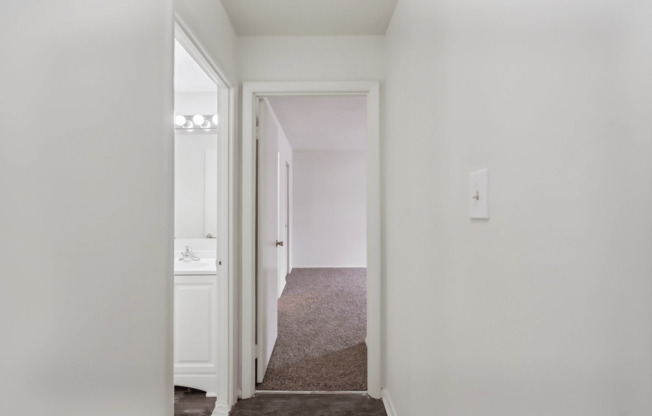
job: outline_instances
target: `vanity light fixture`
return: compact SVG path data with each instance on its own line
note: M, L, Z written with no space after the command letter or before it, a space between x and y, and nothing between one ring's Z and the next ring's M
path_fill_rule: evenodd
M175 118L175 125L176 127L180 127L185 125L187 121L186 117L182 115L176 115Z
M176 130L196 133L209 132L216 129L218 119L217 114L203 114L185 115L177 114L174 119L175 121L175 126Z
M202 115L198 114L192 117L192 121L197 125L201 125L204 123L205 119L206 118Z

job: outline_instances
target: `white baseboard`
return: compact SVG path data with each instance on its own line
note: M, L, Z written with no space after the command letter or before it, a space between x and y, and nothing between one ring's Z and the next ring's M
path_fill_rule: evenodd
M387 414L387 416L398 416L388 391L386 390L388 389L382 389L381 393L381 397Z

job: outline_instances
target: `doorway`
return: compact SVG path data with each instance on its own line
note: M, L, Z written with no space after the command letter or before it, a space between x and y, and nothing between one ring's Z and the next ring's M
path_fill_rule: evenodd
M196 219L204 224L199 229L201 243L214 248L214 256L207 256L203 260L211 262L214 271L214 282L200 281L207 278L197 274L187 273L184 283L189 284L185 306L197 311L202 304L192 300L202 299L204 320L199 323L189 320L189 332L201 327L203 343L192 343L178 339L174 340L175 348L182 344L186 349L184 354L204 354L202 361L185 360L187 365L178 366L179 356L175 353L175 385L178 378L180 384L202 383L201 378L210 379L210 383L202 384L211 388L210 394L215 396L214 415L226 415L237 400L235 362L235 329L229 318L235 315L236 293L233 283L236 250L234 229L235 219L235 152L234 115L235 91L233 86L180 17L175 16L175 41L218 89L213 99L217 109L215 113L206 113L198 108L177 112L176 116L183 116L186 122L182 123L181 117L175 117L176 127L197 130L183 132L190 137L197 139L188 145L194 150L203 139L201 132L213 130L216 137L214 150L205 152L205 159L196 163L204 167L198 170L205 178L203 188L193 181L193 185L202 194L203 218ZM192 375L192 379L176 376L177 369ZM184 254L175 251L175 260ZM201 389L209 393L207 388L196 385ZM196 105L193 101L189 99L189 105ZM175 311L175 327L178 315Z
M174 383L177 388L193 388L204 392L207 397L217 396L217 329L215 311L217 307L217 272L218 244L222 239L218 220L221 209L218 205L218 184L221 171L218 164L218 86L197 63L179 42L175 40L174 59L175 134L174 171L174 330Z
M243 91L243 198L242 295L242 319L241 323L242 335L242 398L250 398L255 391L256 358L271 354L269 348L256 343L256 288L255 283L257 254L260 248L256 246L255 208L256 194L256 169L255 157L256 111L259 100L263 97L298 95L350 96L355 95L364 97L366 104L366 143L367 147L366 164L366 217L367 241L366 254L367 274L366 278L367 318L367 393L374 398L380 398L380 212L379 181L379 99L377 82L345 82L341 83L245 83Z
M258 102L258 149L266 154L259 154L258 185L258 271L256 285L260 303L258 319L258 343L263 354L257 358L257 390L262 391L366 391L366 281L366 101L364 96L337 96L289 95L266 97ZM274 249L278 257L278 294L267 291L269 275L266 270L274 267ZM271 209L278 206L278 222L267 220ZM288 255L291 251L294 258L291 274L288 266ZM290 179L287 169L291 161L294 167L294 177ZM288 206L291 200L293 221L288 220ZM288 223L293 225L293 237L287 234ZM295 250L288 251L290 243Z

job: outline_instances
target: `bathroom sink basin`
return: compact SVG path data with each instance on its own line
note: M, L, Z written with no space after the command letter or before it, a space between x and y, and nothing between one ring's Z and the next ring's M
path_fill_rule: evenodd
M195 270L199 269L206 268L207 265L204 262L198 261L189 262L179 261L177 267L177 269L191 270Z
M175 261L174 268L175 274L214 274L216 271L216 258L203 258L198 261L185 262L178 260Z

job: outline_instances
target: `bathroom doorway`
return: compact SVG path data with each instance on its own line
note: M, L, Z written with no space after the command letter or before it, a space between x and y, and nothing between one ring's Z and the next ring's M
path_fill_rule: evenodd
M174 267L173 357L174 363L175 407L183 408L184 397L206 396L206 403L219 413L231 407L236 401L233 385L233 329L228 320L233 308L234 291L230 282L233 278L234 204L233 192L234 140L233 123L234 89L206 52L203 46L178 18L175 26L174 77L175 109L174 115L175 145L175 173L174 178L175 234L173 255Z
M175 124L175 156L174 193L175 197L174 252L174 380L175 388L194 388L205 392L207 397L216 397L218 385L217 350L217 246L219 234L218 229L218 129L219 124L218 107L218 86L179 42L175 40L174 66Z

